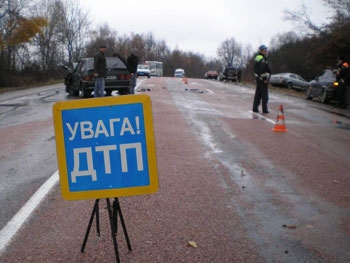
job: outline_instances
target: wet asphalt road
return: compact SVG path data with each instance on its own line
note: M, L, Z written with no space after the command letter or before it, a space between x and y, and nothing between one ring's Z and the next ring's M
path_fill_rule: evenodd
M122 262L346 262L350 260L348 248L350 243L350 165L348 161L350 153L350 127L349 110L337 110L333 106L270 92L270 115L253 114L250 110L254 88L242 85L236 85L204 80L190 79L186 86L180 79L168 78L153 78L141 82L139 92L146 92L151 96L154 113L160 183L160 191L155 195L126 198L123 204L134 246L133 253L121 254ZM52 104L56 101L70 99L63 91L63 86L59 85L16 97L6 94L1 99L0 131L1 135L1 203L3 207L0 222L2 227L39 186L57 169L51 115ZM90 201L75 203L62 201L57 185L1 257L0 262L111 262L113 255L110 249L99 248L101 253L79 253L79 247L92 205ZM284 107L287 133L276 133L272 130L281 103ZM199 247L194 251L188 248L188 241L194 239ZM45 233L55 232L55 241L50 244ZM111 239L107 239L93 244L111 244ZM29 246L18 252L23 242ZM28 240L35 236L36 241L28 245ZM72 229L62 236L65 228Z

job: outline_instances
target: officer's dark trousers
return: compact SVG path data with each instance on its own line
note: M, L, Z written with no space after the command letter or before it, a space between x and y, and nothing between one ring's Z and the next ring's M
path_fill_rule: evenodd
M345 84L340 81L339 80L338 97L338 106L342 108L346 108L348 107L347 94L347 86Z
M268 104L268 84L264 83L264 81L260 79L257 79L256 82L257 83L256 88L253 105L253 110L254 112L258 112L259 109L260 101L262 101L262 109L264 113L267 113L268 111L267 102Z

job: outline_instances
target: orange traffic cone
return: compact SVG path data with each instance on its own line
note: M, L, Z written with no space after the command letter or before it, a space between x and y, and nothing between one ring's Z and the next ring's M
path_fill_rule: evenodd
M184 77L183 80L184 84L188 84L188 82L187 77Z
M283 110L283 105L280 105L279 108L279 110L277 118L275 125L273 129L273 131L278 132L287 132L287 130L285 124L285 120Z

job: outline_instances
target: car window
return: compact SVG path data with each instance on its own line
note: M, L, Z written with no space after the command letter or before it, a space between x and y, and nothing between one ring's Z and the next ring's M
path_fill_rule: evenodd
M94 68L94 59L92 58L88 58L90 59L86 59L85 62L85 66L86 68L84 69L89 70L90 70Z
M297 75L298 79L304 82L306 82L306 80L304 78L299 75Z
M149 66L145 65L138 65L138 69L149 69Z
M107 68L117 68L121 69L119 68L125 69L126 67L125 65L119 58L115 57L107 57L106 60L107 64Z
M87 71L86 64L87 64L85 60L82 64L81 71L82 72L86 72Z

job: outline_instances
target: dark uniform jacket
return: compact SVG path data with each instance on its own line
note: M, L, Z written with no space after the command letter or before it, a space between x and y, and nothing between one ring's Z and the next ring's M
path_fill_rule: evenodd
M350 85L350 71L349 64L347 62L343 62L338 65L339 73L338 75L337 73L337 81L339 82L343 82L347 85Z
M127 59L127 67L129 71L129 72L135 74L137 71L138 61L138 57L136 56L132 53Z
M255 57L254 64L254 71L256 75L257 78L261 80L268 80L269 76L271 72L269 67L268 65L267 58L261 53L260 53Z
M94 73L98 73L98 77L106 77L106 60L105 56L103 52L99 51L99 52L95 54L94 59Z

